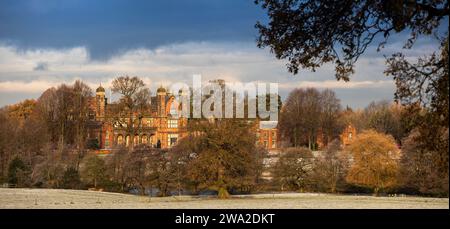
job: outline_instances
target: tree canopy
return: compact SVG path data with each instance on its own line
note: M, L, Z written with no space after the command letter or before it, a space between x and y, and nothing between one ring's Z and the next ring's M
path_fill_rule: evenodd
M323 64L330 62L334 63L336 67L336 78L348 81L354 70L354 64L379 34L384 38L379 44L379 48L383 46L391 34L410 30L410 36L404 47L411 48L418 37L422 35L429 35L436 31L444 18L449 15L449 6L447 0L431 0L415 1L393 0L389 1L381 0L332 0L328 1L316 0L256 0L255 4L261 4L262 8L267 10L269 21L267 25L257 21L256 27L259 31L258 47L269 47L278 59L285 59L289 61L288 68L290 72L297 74L300 68L315 70Z
M352 163L346 177L347 182L375 189L374 190L375 194L384 189L394 187L397 183L397 175L399 167L400 151L396 146L395 142L392 136L386 135L372 130L368 130L358 135L356 138L345 150L349 152L352 159Z

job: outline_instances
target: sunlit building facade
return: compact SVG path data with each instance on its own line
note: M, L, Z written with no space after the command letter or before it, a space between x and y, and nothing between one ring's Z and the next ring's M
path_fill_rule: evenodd
M128 126L131 118L126 115L122 117L118 117L116 108L117 104L109 104L105 94L105 89L101 86L96 89L95 97L92 98L90 104L90 120L89 125L90 129L88 138L95 144L100 153L108 153L121 146L128 147L133 147L142 144L157 148L167 149L175 145L179 140L188 134L187 127L188 119L184 117L178 117L181 112L181 107L175 102L175 96L167 92L165 88L161 87L157 89L156 96L151 97L150 106L147 110L141 113L131 114L133 132ZM257 136L257 143L268 150L272 150L278 148L278 132L276 126L278 122L269 122L257 122L256 134Z

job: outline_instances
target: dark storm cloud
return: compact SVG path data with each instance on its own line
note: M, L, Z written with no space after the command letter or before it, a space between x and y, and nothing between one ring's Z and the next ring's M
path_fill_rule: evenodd
M147 1L143 0L128 1L124 0L101 0L97 1L81 0L58 1L54 0L35 0L31 1L15 0L1 0L0 5L0 41L13 43L22 48L57 48L79 46L88 47L92 59L105 59L124 50L139 48L154 48L162 45L192 41L239 41L244 40L253 41L256 36L255 22L264 18L264 12L250 0L180 0Z

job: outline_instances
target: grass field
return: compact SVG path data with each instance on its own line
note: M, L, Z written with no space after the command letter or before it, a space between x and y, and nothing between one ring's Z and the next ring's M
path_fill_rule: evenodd
M228 208L247 209L260 208L264 209L277 208L288 209L292 208L301 209L309 209L313 208L326 209L330 208L363 209L388 208L403 209L423 208L438 209L449 209L449 198L402 197L380 197L348 195L339 195L308 193L263 194L235 196L229 199L224 200L208 197L179 196L173 197L148 197L125 194L102 192L79 190L45 189L10 189L0 188L0 208L42 208L46 209L75 208L99 209L118 208L133 209L138 208L175 209L192 208L196 209L203 208L217 208L224 209Z

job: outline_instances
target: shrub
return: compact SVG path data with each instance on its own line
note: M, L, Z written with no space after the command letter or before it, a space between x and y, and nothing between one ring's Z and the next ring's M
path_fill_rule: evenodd
M62 187L66 189L77 189L81 188L81 183L82 185L78 171L75 168L71 167L70 167L65 170L65 171L62 178Z
M308 179L312 169L313 156L311 151L306 148L288 148L283 150L277 162L274 166L273 171L274 180L280 187L282 191L287 190L292 190L299 191L303 190L307 188L309 184L309 180Z
M16 186L17 187L25 187L29 186L31 181L30 176L30 169L19 157L15 157L10 163L8 169L8 183L9 183Z

